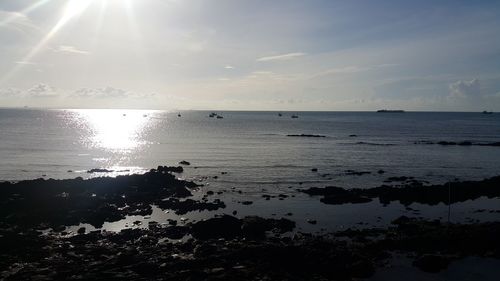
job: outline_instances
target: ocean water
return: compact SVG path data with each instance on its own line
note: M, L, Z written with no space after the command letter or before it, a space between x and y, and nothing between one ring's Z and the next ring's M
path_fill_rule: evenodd
M391 176L414 176L421 180L440 181L454 178L467 179L479 179L500 174L500 148L481 146L448 146L415 144L416 140L492 142L500 141L500 114L407 112L400 113L344 112L301 112L298 119L290 118L291 113L284 113L280 118L276 112L218 112L224 119L209 118L210 112L197 111L177 112L121 110L36 110L0 109L0 180L18 180L42 177L67 178L78 176L89 176L85 171L94 168L108 168L122 173L143 171L161 165L175 165L182 160L190 161L197 169L196 174L212 175L224 170L229 173L218 182L252 185L266 185L326 181L358 187L377 185L381 179ZM373 175L361 176L344 176L346 170L369 171ZM324 138L288 137L289 134L307 134L324 135ZM311 173L310 168L318 168L320 173ZM380 176L375 172L381 169L387 172ZM318 176L328 173L331 180Z
M371 222L388 212L395 216L405 211L403 206L397 205L381 208L378 203L336 206L321 205L318 199L299 194L294 199L264 201L260 196L264 193L275 194L286 193L301 187L334 185L349 188L355 187L364 188L377 186L390 176L410 176L432 183L440 183L455 179L479 179L500 175L500 147L480 146L444 146L415 143L421 141L469 141L483 143L500 141L500 114L417 112L393 113L359 112L282 112L282 117L276 112L217 112L223 119L209 118L210 112L198 111L100 110L58 110L0 109L0 180L12 181L37 178L64 178L104 176L144 172L159 165L175 165L183 159L192 163L181 177L201 182L209 188L236 191L227 196L228 212L235 208L242 214L281 215L291 211L302 219L315 218L336 225L344 225L350 222L367 220ZM429 216L442 216L446 207L420 209ZM91 168L104 168L115 171L111 173L86 173ZM289 137L290 134L310 134L326 136L321 138ZM238 202L250 197L255 203L247 208ZM481 204L495 206L499 201L485 199ZM348 170L370 172L364 175L349 175ZM473 207L462 206L464 210L463 219ZM291 118L291 114L297 114L299 118ZM317 168L319 172L312 172L311 168Z

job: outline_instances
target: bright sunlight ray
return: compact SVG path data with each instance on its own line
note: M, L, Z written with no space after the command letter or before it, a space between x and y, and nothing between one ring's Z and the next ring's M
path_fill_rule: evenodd
M51 30L44 36L40 42L36 45L31 50L21 61L28 62L47 44L54 35L72 19L80 14L86 10L91 3L96 0L69 0L66 5L64 9L63 13L61 17ZM10 79L23 65L18 64L0 80L0 85L1 85ZM45 2L45 0L41 2Z

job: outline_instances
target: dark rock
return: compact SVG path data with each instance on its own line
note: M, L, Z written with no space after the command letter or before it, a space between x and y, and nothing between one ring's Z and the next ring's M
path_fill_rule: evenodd
M202 221L196 223L191 226L191 232L194 238L203 240L217 238L222 238L231 239L237 237L241 232L241 221L234 217L227 215L218 218L214 218Z
M167 227L161 230L161 234L166 237L170 239L175 239L177 240L183 238L189 232L189 228L184 226L169 226L171 227Z
M441 271L447 268L451 262L449 258L441 256L435 255L423 255L413 262L413 265L420 269L420 270L431 273L436 273Z
M358 171L350 170L346 170L344 173L347 175L355 175L359 176L367 174L371 174L371 172L367 171Z
M205 210L212 211L217 210L221 208L225 208L226 206L223 202L216 198L213 202L204 202L196 201L191 199L187 199L182 201L176 198L168 198L168 199L157 202L158 207L164 210L169 209L175 210L175 214L181 215L185 214L189 212L199 210L197 211Z
M77 232L79 234L85 234L86 232L86 228L84 227L82 227L78 229Z
M181 165L185 165L189 166L190 164L190 162L183 160L184 161L180 161L179 164Z
M311 171L313 172L317 172L319 170L316 168L312 168Z
M313 187L308 189L302 190L298 190L312 196L319 195L324 197L319 200L326 204L334 204L334 205L338 204L353 203L353 204L360 203L366 203L371 201L371 199L365 196L360 195L357 191L351 191L339 187L330 186L322 188Z
M323 138L327 136L322 135L306 134L291 134L286 136L291 137L306 137L319 138Z
M181 166L158 166L157 169L158 172L166 173L171 172L178 173L182 173L183 171L183 167Z
M114 171L112 170L111 170L100 168L97 168L89 170L88 169L87 173L109 173Z
M364 259L359 259L351 264L350 267L351 275L356 278L368 278L372 276L375 272L375 268L372 262L368 260Z

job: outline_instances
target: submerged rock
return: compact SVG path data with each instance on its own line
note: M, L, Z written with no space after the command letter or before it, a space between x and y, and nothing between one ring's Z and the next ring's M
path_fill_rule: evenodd
M327 136L322 135L306 134L290 134L286 136L291 137L305 137L320 138L324 138Z

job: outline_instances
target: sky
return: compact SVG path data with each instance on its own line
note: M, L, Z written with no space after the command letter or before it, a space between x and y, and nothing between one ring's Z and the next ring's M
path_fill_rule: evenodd
M425 111L500 111L500 1L404 1L368 1L214 0L0 0L0 107L101 108L252 110L374 110L383 108Z

